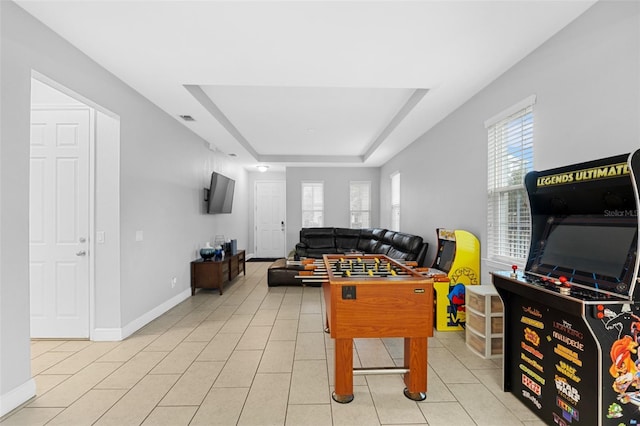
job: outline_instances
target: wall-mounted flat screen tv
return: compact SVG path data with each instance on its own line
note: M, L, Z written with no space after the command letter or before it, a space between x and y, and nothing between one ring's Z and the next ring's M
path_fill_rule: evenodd
M207 213L211 214L226 213L231 213L235 186L235 181L217 172L213 172L211 176L211 182L208 191L205 190L206 196Z

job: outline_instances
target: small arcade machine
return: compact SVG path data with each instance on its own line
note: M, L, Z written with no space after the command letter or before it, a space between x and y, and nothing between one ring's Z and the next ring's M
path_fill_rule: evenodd
M527 174L525 179L532 219L531 247L524 272L516 270L492 273L493 282L504 304L504 348L503 389L511 392L547 424L568 425L636 425L640 423L640 358L638 352L640 340L640 294L638 290L638 191L640 168L640 150L630 155L623 155Z
M449 230L438 228L438 249L436 258L432 267L427 273L434 278L434 287L436 298L436 329L440 331L462 330L466 321L465 308L465 285L480 285L480 247L479 240L472 234L463 230Z

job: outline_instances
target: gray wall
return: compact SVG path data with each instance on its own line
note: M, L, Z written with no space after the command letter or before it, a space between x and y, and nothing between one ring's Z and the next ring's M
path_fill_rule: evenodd
M350 223L349 186L349 181L371 181L371 190L372 194L371 205L372 210L371 223L372 227L379 226L379 183L380 179L379 168L319 167L288 167L286 171L287 182L286 186L287 208L287 252L293 249L299 240L299 231L302 226L301 213L301 181L324 181L324 225L330 227L349 227Z
M538 170L630 152L640 147L640 2L599 2L559 33L500 77L381 168L381 198L383 217L388 211L390 184L387 176L395 170L401 170L401 230L426 236L430 244L428 262L433 260L437 242L434 230L439 227L468 230L480 238L482 248L486 239L487 133L483 122L531 94L536 94L534 140L534 165ZM482 262L483 282L491 282L487 272L509 266Z
M212 153L205 142L41 24L12 2L2 1L0 5L0 122L0 358L0 416L30 397L35 390L30 371L28 249L30 89L32 69L120 117L120 144L108 154L120 153L116 158L101 158L101 141L97 141L96 166L119 163L114 172L117 182L105 182L110 176L96 173L96 227L109 211L100 195L105 188L121 188L115 228L107 228L107 238L120 239L116 259L99 251L103 248L96 245L95 296L94 327L126 335L178 301L189 296L189 262L195 258L199 247L219 234L236 238L241 249L248 243L248 173L234 164L232 160ZM209 174L214 169L236 179L234 213L230 215L205 215L202 210L202 188L208 185ZM144 241L135 242L136 231L143 231ZM177 277L177 286L171 289L170 278ZM109 273L119 268L119 274Z

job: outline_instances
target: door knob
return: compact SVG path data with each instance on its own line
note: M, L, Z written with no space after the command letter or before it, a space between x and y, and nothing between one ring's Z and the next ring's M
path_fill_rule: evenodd
M84 256L86 255L86 251L84 250L80 250L82 251L78 251L76 254L76 256Z

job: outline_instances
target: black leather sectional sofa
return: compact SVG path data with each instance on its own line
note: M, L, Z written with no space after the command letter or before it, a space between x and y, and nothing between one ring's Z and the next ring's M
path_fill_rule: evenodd
M297 257L321 258L323 254L348 253L354 251L375 254L384 254L394 259L400 259L412 261L417 261L419 266L423 266L428 246L428 243L424 242L422 237L380 228L351 229L347 228L320 227L318 228L302 228L300 232L300 241L295 248Z
M323 254L331 254L357 252L372 254L384 254L394 259L401 259L417 262L419 266L424 266L428 243L424 242L422 237L378 228L358 229L324 227L320 228L302 228L300 232L300 241L295 248L296 258L321 258ZM305 267L298 265L288 266L286 259L277 259L268 269L268 287L283 285L305 285L301 279L296 278ZM312 282L311 286L319 286L320 284Z

